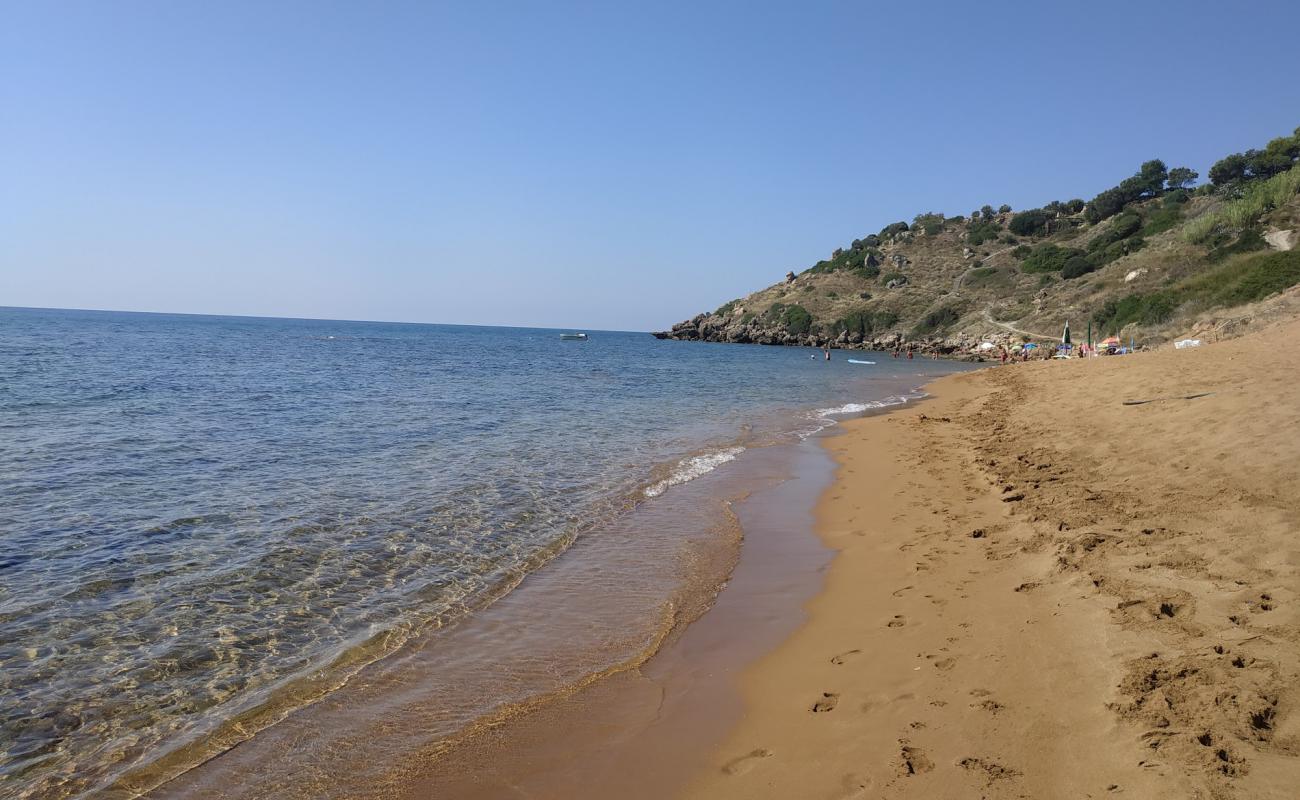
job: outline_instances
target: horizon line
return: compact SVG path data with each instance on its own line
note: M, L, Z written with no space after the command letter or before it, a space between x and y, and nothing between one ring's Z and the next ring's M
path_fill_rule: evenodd
M603 329L590 327L557 327L530 325L512 325L477 323L454 323L338 318L285 316L199 312L151 311L128 309L82 308L34 306L20 306L0 305L0 310L41 311L57 311L174 316L210 317L243 319L374 324L487 328L501 328L525 330L588 331L607 333L652 333L652 331Z

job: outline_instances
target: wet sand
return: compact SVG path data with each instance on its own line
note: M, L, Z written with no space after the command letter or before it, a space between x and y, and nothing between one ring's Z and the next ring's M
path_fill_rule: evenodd
M826 443L839 464L836 481L818 506L818 532L836 553L822 591L807 605L809 619L793 636L742 674L743 717L682 794L690 798L1099 798L1292 798L1300 780L1300 416L1298 322L1203 348L1080 361L1016 365L943 379L929 386L936 399L889 414L852 422Z
M800 607L816 593L831 555L812 534L812 511L817 498L830 482L833 463L815 441L748 452L742 464L717 480L732 485L758 488L732 504L745 538L740 557L723 590L704 616L681 628L645 664L613 675L497 727L479 731L435 759L409 763L390 795L404 800L532 798L615 797L627 800L656 800L676 794L738 720L743 707L736 680L741 670L789 636L805 618Z
M641 506L614 525L591 535L501 600L457 626L365 669L345 686L215 758L148 793L150 798L329 797L364 798L467 798L608 796L661 799L680 789L739 717L742 706L736 678L740 670L787 638L803 620L802 604L816 593L831 555L812 532L815 501L830 483L835 463L815 440L752 449L723 469L674 488L665 498ZM586 664L608 662L605 652L629 659L590 676ZM478 720L469 715L493 703L497 712Z

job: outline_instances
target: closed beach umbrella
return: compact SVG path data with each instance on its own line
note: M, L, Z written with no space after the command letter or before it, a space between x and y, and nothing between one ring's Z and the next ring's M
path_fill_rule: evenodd
M1067 320L1065 324L1062 336L1062 344L1071 344L1070 326L1068 320Z

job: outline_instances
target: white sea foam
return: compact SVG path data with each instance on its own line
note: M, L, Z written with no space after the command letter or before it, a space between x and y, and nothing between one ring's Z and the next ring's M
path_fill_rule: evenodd
M746 448L740 447L733 447L722 450L682 459L672 473L666 478L646 488L643 493L648 497L657 497L669 488L705 475L720 466L735 459Z
M802 431L797 434L802 440L838 423L836 417L863 413L872 410L901 405L913 400L924 398L926 393L918 391L904 395L895 395L876 401L847 403L840 406L817 409L808 413L808 417L813 424L813 428Z
M870 410L905 404L911 400L925 396L919 393L907 395L896 395L875 401L847 403L836 407L817 409L813 414L821 418L862 413Z

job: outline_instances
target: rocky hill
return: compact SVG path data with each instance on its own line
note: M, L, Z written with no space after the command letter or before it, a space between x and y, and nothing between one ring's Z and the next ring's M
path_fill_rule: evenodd
M1191 189L1198 175L1188 168L1169 169L1159 160L1145 162L1139 172L1088 202L1078 199L1017 212L988 206L967 216L920 213L910 223L898 222L834 250L826 259L765 288L655 334L658 338L888 350L901 347L953 355L977 355L979 343L1054 339L1068 320L1078 338L1091 320L1096 338L1113 334L1151 346L1205 327L1221 327L1250 314L1251 305L1300 282L1300 128L1291 136L1273 140L1265 148L1228 156L1209 169L1209 182Z

